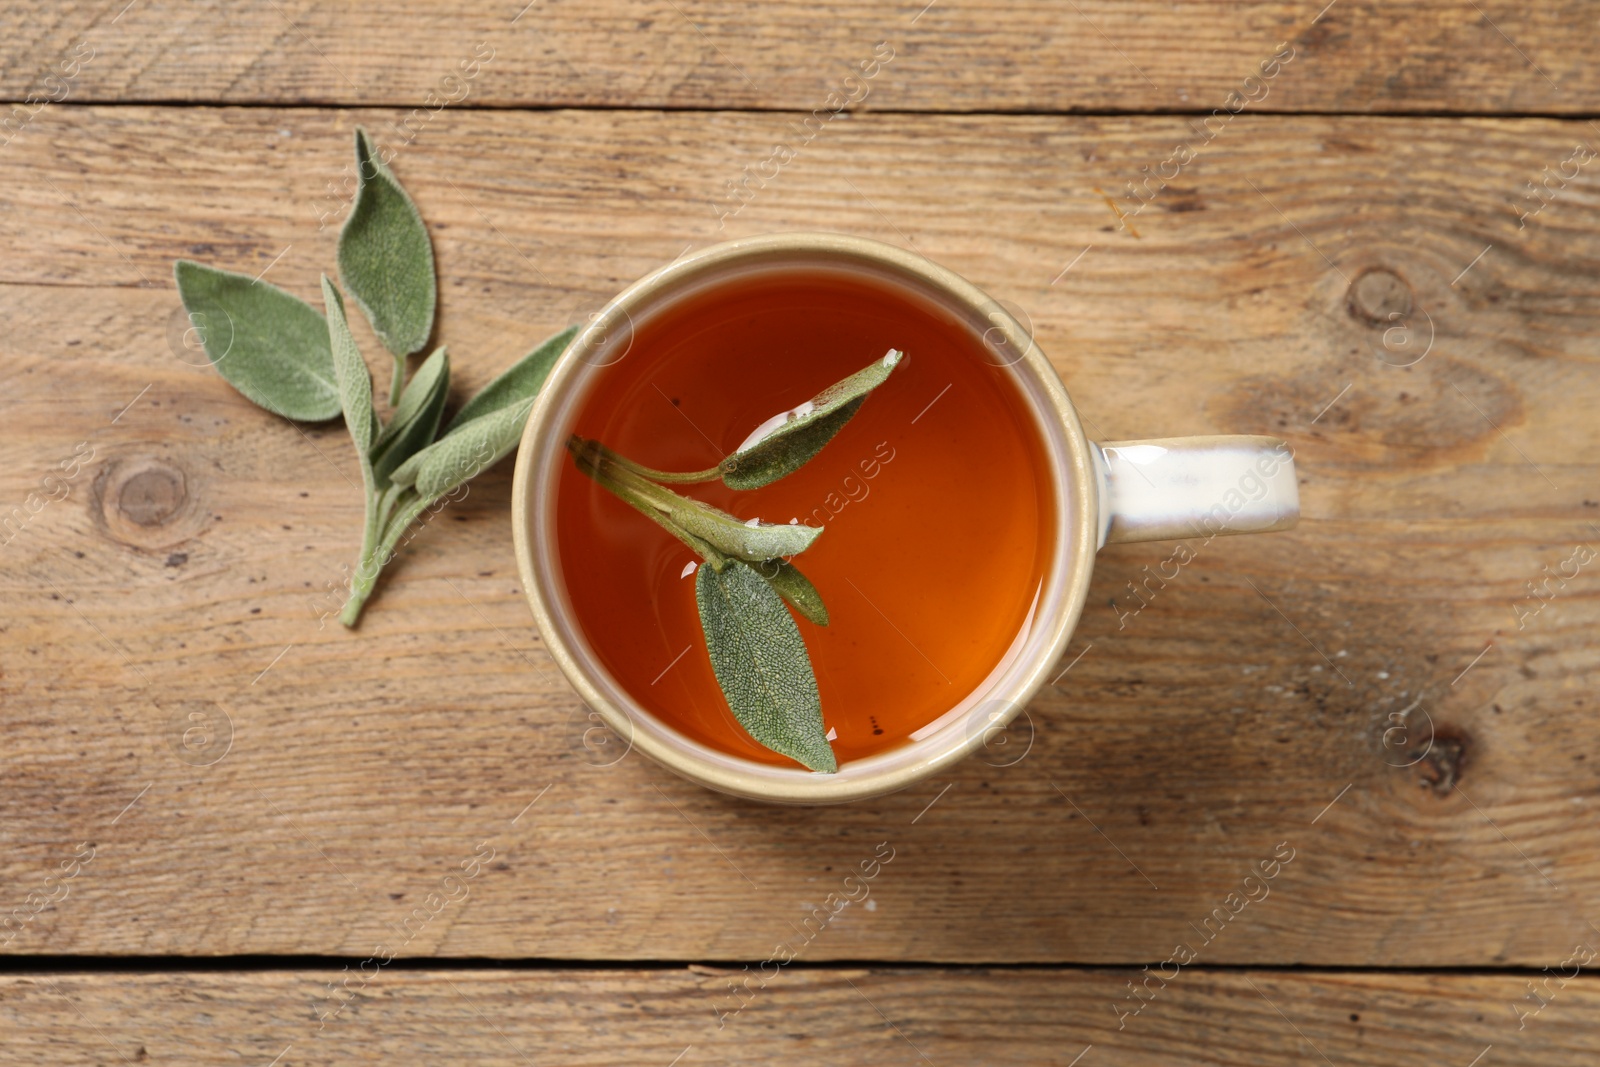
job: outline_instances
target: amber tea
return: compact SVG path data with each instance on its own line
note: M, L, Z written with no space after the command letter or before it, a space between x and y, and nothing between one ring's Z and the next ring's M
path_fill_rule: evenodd
M599 372L574 421L574 459L563 464L556 504L557 550L573 614L600 662L641 706L687 736L729 754L764 763L794 765L791 759L757 742L729 707L726 634L708 648L706 581L742 565L700 574L723 554L645 513L661 493L699 501L789 545L784 554L826 609L783 591L813 672L827 741L840 764L902 744L972 694L1001 662L1034 605L1053 545L1054 502L1043 443L1015 382L975 331L948 311L860 273L823 269L755 272L688 295L635 326L627 355ZM819 392L864 373L873 377L835 435L785 476L753 489L733 488L714 474L822 398ZM639 481L631 471L702 472L703 477L667 479L665 490ZM774 579L781 562L747 564ZM759 642L744 650L761 660Z

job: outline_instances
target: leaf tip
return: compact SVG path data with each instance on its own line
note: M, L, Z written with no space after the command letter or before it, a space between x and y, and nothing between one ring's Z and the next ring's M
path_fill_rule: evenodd
M364 126L358 124L354 131L354 139L358 165L363 165L375 155L375 146L370 135Z
M822 750L810 759L800 761L810 770L816 773L832 774L837 773L838 767L837 757L832 750L831 745L826 745Z

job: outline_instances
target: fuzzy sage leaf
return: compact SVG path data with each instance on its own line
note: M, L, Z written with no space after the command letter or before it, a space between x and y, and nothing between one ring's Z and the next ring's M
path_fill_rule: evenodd
M511 452L520 438L535 398L530 397L511 406L494 411L453 429L447 435L414 455L393 472L391 479L398 485L413 485L421 497L432 499L449 492L473 478Z
M834 773L838 763L825 735L816 680L805 645L794 620L771 585L749 566L732 560L720 570L710 565L699 568L696 580L697 607L714 673L735 717L757 742L818 772Z
M428 358L406 386L400 402L387 425L372 446L371 453L375 476L381 482L387 482L392 471L412 455L432 442L439 428L449 389L449 365L447 348L441 347Z
M901 352L891 349L885 356L852 375L828 387L808 402L769 421L770 429L760 427L748 442L724 461L719 469L724 483L733 489L753 489L767 485L797 470L818 453L854 415L871 391L884 382L904 358Z
M470 421L505 407L536 396L557 359L568 346L578 330L578 326L572 326L548 338L478 392L455 414L446 432L450 432Z
M391 404L399 404L407 356L422 349L432 332L437 296L434 256L429 236L416 206L381 157L364 128L356 128L355 147L358 186L354 204L339 236L338 259L340 278L366 316L378 338L395 358L395 374L391 390Z
M363 469L369 480L371 467L369 453L378 431L373 405L371 376L350 332L341 295L327 276L323 275L321 280L327 317L327 325L334 369L346 424L360 456Z
M325 318L309 304L275 286L243 274L215 269L189 260L178 260L174 266L175 281L193 330L198 331L208 357L221 376L255 404L280 416L301 421L323 421L337 416L341 410Z
M536 396L554 363L576 332L574 326L547 339L470 399L453 418L441 439L411 456L389 474L396 485L414 485L423 497L447 493L499 460L515 448Z

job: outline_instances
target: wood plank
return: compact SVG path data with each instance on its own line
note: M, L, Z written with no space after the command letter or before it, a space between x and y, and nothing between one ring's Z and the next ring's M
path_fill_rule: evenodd
M838 90L870 110L1179 111L1208 114L1237 92L1252 98L1251 109L1277 111L1536 113L1593 114L1600 99L1600 74L1586 61L1600 41L1590 7L1577 0L1531 6L1427 0L1397 6L1373 0L1236 3L1083 0L1084 4L906 2L887 6L856 0L780 0L755 6L728 0L626 0L408 4L392 0L357 5L258 0L239 3L141 0L126 6L81 2L12 4L0 17L0 93L11 100L69 98L76 101L341 104L426 109L455 106L752 107L812 111ZM1264 86L1243 82L1286 44L1293 59ZM865 69L881 41L895 57L862 88L842 80Z
M1539 987L1546 1006L1535 1015L1526 976L1414 975L1185 971L1156 991L1137 1016L1113 1010L1137 971L796 969L779 972L763 990L751 983L741 1012L731 1014L728 971L709 968L678 970L474 971L378 970L367 977L341 971L38 975L0 978L0 1014L8 1033L0 1064L183 1063L193 1065L425 1062L536 1065L924 1063L1176 1067L1330 1063L1384 1067L1399 1063L1568 1065L1592 1060L1600 1045L1592 1020L1600 1009L1600 986L1588 975Z
M412 920L404 955L638 959L761 959L883 841L896 850L869 903L843 911L803 958L978 962L1160 960L1198 929L1282 843L1296 852L1264 898L1212 930L1199 962L1419 965L1553 964L1592 932L1584 905L1600 888L1593 842L1597 589L1588 566L1519 630L1527 585L1595 539L1600 235L1588 172L1521 230L1507 203L1575 137L1570 122L1241 117L1125 230L1099 193L1163 157L1188 127L1178 118L864 116L828 132L719 233L827 226L912 245L1020 306L1100 438L1219 431L1283 433L1299 450L1307 521L1293 534L1192 545L1196 557L1135 616L1127 586L1172 557L1165 545L1121 546L1104 552L1069 669L1030 709L1034 735L898 797L830 810L774 810L699 791L633 755L601 768L581 740L590 723L541 650L513 575L504 466L419 533L353 634L319 622L317 604L355 554L360 507L348 445L336 427L298 428L258 411L174 349L170 261L181 254L256 272L309 297L334 248L309 209L341 164L353 123L393 117L375 112L59 107L0 154L2 316L0 499L16 507L83 441L94 459L4 547L0 722L7 749L0 878L16 906L84 842L96 850L67 891L6 943L8 953L359 953ZM436 233L447 337L465 390L644 271L718 235L713 190L782 124L774 115L450 113L395 162ZM495 851L468 896L416 925L415 910L486 841ZM221 706L232 721L231 748L180 757L182 730ZM1389 312L1435 336L1426 358L1407 370Z

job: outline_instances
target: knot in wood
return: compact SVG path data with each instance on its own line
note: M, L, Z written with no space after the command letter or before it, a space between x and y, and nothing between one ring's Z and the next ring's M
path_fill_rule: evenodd
M1385 268L1373 268L1361 274L1351 285L1349 292L1349 306L1352 314L1374 325L1389 325L1404 320L1412 310L1413 300L1411 289L1399 275Z
M164 464L155 463L133 473L120 486L116 499L116 506L123 517L139 526L152 527L165 524L178 514L187 498L186 480L182 471Z

